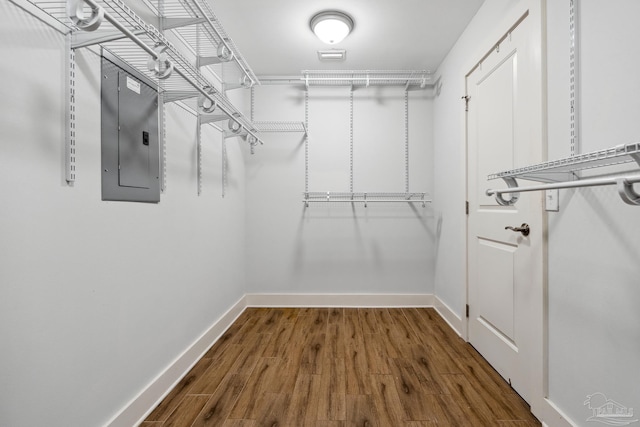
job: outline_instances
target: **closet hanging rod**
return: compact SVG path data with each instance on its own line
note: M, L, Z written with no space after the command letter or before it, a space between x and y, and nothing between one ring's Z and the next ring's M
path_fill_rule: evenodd
M386 203L430 203L432 200L420 200L408 199L404 200L396 199L352 199L354 200L346 199L331 199L327 200L317 199L304 199L301 201L310 203L317 202L329 202L360 203L368 203L372 202L379 203L377 202Z
M422 70L418 71L401 71L369 70L365 71L349 70L336 70L314 71L306 70L302 72L302 76L283 75L277 75L261 76L260 81L265 84L298 84L308 86L397 86L404 85L414 87L426 88L432 86L431 77L430 73Z
M297 84L304 85L308 83L311 84L314 82L344 82L344 86L356 82L362 82L363 84L367 82L367 80L374 83L379 81L386 82L395 82L405 84L409 82L417 85L422 84L422 79L416 78L408 78L410 79L399 77L397 78L383 77L376 78L372 77L367 79L366 77L330 77L322 78L312 77L308 78L300 77L265 77L260 77L260 82L266 84Z
M494 195L497 202L501 205L512 205L518 200L518 193L522 192L541 191L555 189L562 189L588 187L616 185L620 196L625 203L632 205L640 205L640 195L633 188L633 184L640 183L640 175L634 175L615 177L608 177L585 179L574 181L554 183L522 187L515 186L505 189L490 189L486 190L486 196ZM516 193L511 199L507 200L503 199L501 194L510 194Z
M325 203L329 202L332 203L336 202L341 203L363 203L365 208L367 208L369 203L421 203L423 208L426 207L426 203L430 203L430 200L399 200L385 199L381 199L361 200L363 199L355 200L342 200L338 199L330 200L321 200L303 199L302 201L306 207L310 207L310 203Z
M97 10L101 9L103 12L103 18L110 22L113 26L127 36L132 41L151 56L155 60L159 60L160 54L146 44L136 35L124 26L99 4L94 0L82 0L88 5ZM203 96L219 107L230 119L235 121L239 124L241 123L235 120L233 112L226 108L226 106L216 100L208 91L203 88L188 75L179 68L174 66L172 69ZM245 126L241 125L247 133L257 140L261 144L263 144L262 140L256 136L254 132Z
M352 80L350 81L358 80L367 81L365 80L374 81L400 81L405 82L408 80L418 81L423 79L417 78L391 77L309 77L308 80L313 81L343 81ZM306 78L301 76L300 80L304 82Z

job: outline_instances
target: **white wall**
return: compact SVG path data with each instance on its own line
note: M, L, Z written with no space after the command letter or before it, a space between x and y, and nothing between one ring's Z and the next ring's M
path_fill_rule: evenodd
M302 201L305 184L305 148L302 134L280 134L264 134L265 144L247 162L247 284L249 292L266 293L336 293L433 294L433 244L435 229L431 208L404 204L369 204L368 208L346 204L313 204L306 209ZM367 88L354 90L354 191L379 192L405 192L404 89ZM309 92L309 191L349 191L350 174L349 135L349 88L311 88ZM410 154L410 191L432 193L432 103L426 91L411 91L409 104ZM255 120L304 120L304 88L297 86L261 86L255 88Z
M640 311L637 306L640 301L640 227L638 223L639 208L624 204L613 186L560 191L560 213L549 213L549 398L579 425L587 425L592 412L584 403L588 395L599 392L629 408L640 409ZM637 53L640 31L636 22L640 12L640 4L633 0L615 0L604 3L594 0L581 0L580 5L581 142L583 153L638 141L640 136L640 97L640 80L636 71L640 65ZM549 59L549 155L551 159L569 156L569 75L568 2L548 1Z
M77 54L77 180L73 189L64 183L64 84L64 37L10 3L0 3L0 56L6 59L0 67L0 256L0 426L96 426L105 424L187 348L244 294L244 160L237 141L229 140L230 184L225 200L220 197L220 139L216 131L206 130L204 194L197 197L195 162L195 118L176 106L168 106L167 190L159 204L101 202L100 177L100 59L84 48Z

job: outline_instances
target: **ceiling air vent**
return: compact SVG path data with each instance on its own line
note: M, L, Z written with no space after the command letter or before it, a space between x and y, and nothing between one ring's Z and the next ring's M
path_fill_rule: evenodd
M334 49L324 50L317 51L319 60L322 61L344 61L346 58L346 50Z

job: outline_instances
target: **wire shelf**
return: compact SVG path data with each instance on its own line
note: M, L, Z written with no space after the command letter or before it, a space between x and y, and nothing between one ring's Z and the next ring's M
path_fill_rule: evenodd
M553 182L568 181L578 179L574 172L584 170L635 162L640 166L640 142L623 145L619 145L612 148L601 150L548 162L489 175L487 179L510 178L514 179L518 178L541 182Z
M364 203L365 207L369 202L376 203L420 203L424 206L431 201L430 196L426 193L409 193L387 192L308 192L303 194L303 201L307 206L311 203L320 202L335 202L358 203Z
M424 70L325 70L304 70L302 80L307 86L392 86L417 87L424 88L432 83L431 72Z
M303 122L285 121L254 121L253 123L259 132L299 132L306 133L306 129Z
M175 47L157 28L148 24L139 17L121 0L95 0L95 3L104 8L105 12L117 21L119 25L139 39L149 49L153 49L158 43L166 46L165 52L168 58L180 72L172 72L169 77L163 80L161 90L168 92L194 93L204 89L214 98L222 111L239 124L249 133L253 134L258 131L255 127L222 93L215 89L214 85L193 66L191 61L184 57ZM92 40L132 67L158 85L159 80L155 73L149 70L149 53L142 48L131 38L123 33L120 37L113 35L122 31L106 19L101 23L99 29L90 33L86 33L79 29L68 16L66 8L67 2L63 0L29 0L29 2L68 28L75 35L82 35L79 42L84 46L90 45ZM185 2L194 0L180 0Z
M259 80L233 41L226 32L221 23L213 11L208 2L199 0L146 0L147 4L151 6L155 13L163 19L171 19L190 18L191 22L185 21L186 25L177 27L172 30L178 33L191 47L197 47L197 55L205 57L217 57L219 45L223 45L233 53L233 58L230 62L235 63L241 74L248 79L247 86L259 84Z
M634 188L634 184L640 183L640 174L622 176L609 173L609 177L587 178L582 178L576 174L577 171L624 164L636 162L635 167L640 167L640 143L631 143L558 160L489 175L489 179L502 178L507 184L509 188L503 189L489 189L485 192L489 196L493 195L499 205L508 206L514 205L520 197L520 192L541 191L555 189L577 188L610 185L617 185L618 194L625 203L636 206L640 206L640 195ZM541 182L546 184L523 187L518 185L517 179L523 179ZM509 199L503 198L502 194L512 194Z

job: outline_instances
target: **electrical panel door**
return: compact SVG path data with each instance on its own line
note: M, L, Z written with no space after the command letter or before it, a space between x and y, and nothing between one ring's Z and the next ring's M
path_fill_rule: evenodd
M160 198L158 102L158 93L145 79L131 70L125 69L113 62L114 58L103 57L101 86L102 108L102 199L120 201L159 202Z

